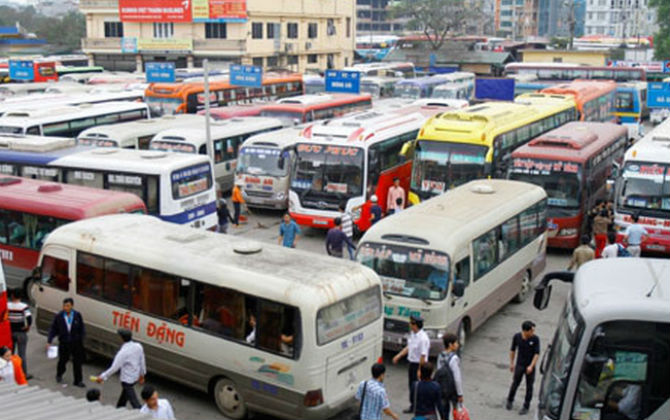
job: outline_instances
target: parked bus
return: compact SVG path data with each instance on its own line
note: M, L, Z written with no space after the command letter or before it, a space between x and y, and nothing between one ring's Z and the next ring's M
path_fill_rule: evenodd
M275 74L266 74L263 78L262 87L256 88L230 85L227 81L217 81L210 83L210 105L214 107L247 103L262 100L274 100L286 97L298 95L303 93L303 86L302 75L298 74L279 75ZM145 100L150 107L153 115L184 113L196 113L204 108L204 84L199 82L191 83L151 83L145 93Z
M376 62L372 63L360 63L350 67L345 67L344 70L353 71L358 71L361 73L361 77L370 76L393 77L413 78L416 77L416 72L414 64L410 62Z
M146 213L145 204L136 195L122 192L108 191L5 175L0 178L0 254L4 263L8 282L14 287L23 286L31 271L37 264L39 252L44 242L54 229L72 221L108 214L123 213Z
M53 61L35 60L31 60L33 78L32 78L31 82L37 82L58 81L58 75L56 72L56 65ZM10 79L14 81L17 81L17 79Z
M596 67L580 65L568 63L510 63L505 65L505 75L509 76L517 74L528 74L535 75L541 81L568 82L577 79L602 80L613 80L617 82L627 82L646 81L646 72L644 68L638 67Z
M388 98L394 96L395 85L400 79L396 77L385 77L367 76L360 79L360 92L370 94L374 99L383 98Z
M48 107L53 108L63 106L72 106L88 104L95 104L119 101L141 101L143 97L143 91L129 89L117 90L92 91L91 86L79 85L87 90L78 93L76 89L57 92L57 86L61 86L65 83L60 83L54 84L54 91L50 91L43 93L38 93L15 97L7 98L0 102L0 116L10 111L31 109L32 110L42 110ZM67 85L72 86L69 82Z
M572 283L572 288L558 320L558 325L552 341L543 355L539 368L542 374L536 418L552 420L585 419L670 419L670 390L667 379L670 375L670 358L664 356L670 352L670 321L667 292L670 288L670 264L668 260L644 258L617 258L596 260L583 265L578 272L556 272L545 275L535 292L534 306L538 309L545 309L552 298L550 280L560 280Z
M348 113L365 110L370 108L372 104L372 99L370 95L365 94L361 95L355 94L335 94L302 95L289 98L281 99L274 103L262 106L260 115L264 117L278 118L287 126L305 123L317 120L322 120L340 117Z
M194 126L205 127L205 117L200 115L184 114L182 115L165 115L158 118L141 120L96 126L82 131L77 137L77 144L82 145L87 145L99 147L118 147L132 149L149 149L149 144L151 140L155 135L164 130L182 127L190 127Z
M315 75L307 75L303 77L304 89L304 94L317 94L325 92L325 80L323 76Z
M37 135L46 136L75 137L88 128L101 125L149 118L149 110L146 104L138 102L109 102L97 104L84 104L76 106L61 106L53 108L48 107L39 109L21 109L5 112L0 118L0 133Z
M398 177L403 188L407 188L411 170L411 161L399 154L404 143L414 139L424 122L431 116L450 108L410 106L393 110L375 110L353 114L345 117L308 126L296 146L296 158L291 175L291 187L289 193L289 212L298 224L320 228L333 227L333 220L340 215L338 207L346 202L346 210L352 213L356 229L364 231L370 226L370 196L377 195L382 209L386 209L387 190L393 183L393 178Z
M617 181L614 204L615 212L615 227L619 232L619 239L628 225L632 222L632 215L639 215L639 223L647 230L648 236L641 246L644 251L670 255L670 122L670 118L657 127L626 151L621 175Z
M192 230L138 215L117 215L90 219L66 225L53 232L44 244L39 263L39 287L33 287L37 302L36 326L40 333L46 334L65 297L74 297L79 311L86 314L86 349L110 357L117 351L116 330L121 327L131 329L134 339L144 346L148 367L152 373L210 394L225 418L243 419L251 411L289 419L323 419L332 417L352 404L356 384L369 377L370 366L381 358L382 313L380 280L374 272L357 264L273 245L256 243L243 238L206 232L194 234Z
M615 114L618 122L627 127L629 131L629 138L636 140L641 137L642 131L642 122L649 114L649 110L647 106L647 82L638 82L634 83L621 83L617 84L615 104Z
M295 144L299 139L305 125L301 125L255 135L248 138L240 147L235 172L235 182L243 187L246 202L248 206L270 208L283 210L288 208L288 197L290 181L290 170L295 159Z
M106 70L101 66L66 66L60 65L56 67L56 73L61 77L65 75L75 74L79 74L86 73L84 74L102 73Z
M427 98L432 96L434 90L437 86L445 84L448 81L441 75L431 76L401 80L397 82L394 88L394 97L403 98L409 98L414 99Z
M281 121L275 118L255 117L245 117L213 122L210 125L210 132L214 148L214 167L215 179L223 191L227 191L233 188L235 170L239 149L243 142L251 136L258 134L281 129L283 126ZM195 127L191 126L170 129L159 132L151 141L149 146L150 150L158 150L191 154L208 155L206 132L204 125L200 125Z
M580 245L580 239L583 234L589 235L586 213L595 206L597 199L608 199L609 189L607 183L612 177L613 168L621 166L627 142L627 131L625 127L611 123L585 122L571 122L542 135L519 147L512 154L508 174L509 179L523 181L541 186L548 193L548 219L547 226L548 246L562 248L573 249Z
M65 82L41 82L39 83L10 83L0 85L0 100L4 100L8 98L23 97L30 95L44 93L56 94L61 93L66 93L70 94L75 93L84 93L91 88L80 84Z
M405 155L413 154L413 165L409 201L414 204L473 179L487 177L501 178L505 176L511 153L515 148L548 131L577 118L575 104L572 98L534 104L526 104L502 102L490 102L458 110L443 113L428 120L421 130L416 140L407 144L402 151Z
M576 103L580 121L588 121L603 122L614 121L616 86L615 82L607 81L576 80L570 83L558 84L541 90L539 95L567 95L572 96ZM528 96L538 95L539 94L527 94L516 99L521 99Z
M475 74L470 72L454 72L438 75L446 80L446 83L436 86L432 93L431 97L450 99L462 99L470 101L474 99L475 91Z
M214 120L224 120L239 117L245 117L260 116L261 110L265 103L258 103L254 104L245 104L212 108L210 111L210 117ZM207 111L203 110L198 112L198 115L205 115Z
M443 349L442 337L447 331L457 334L462 348L466 345L467 337L489 317L511 300L522 302L530 292L533 278L544 270L546 256L545 226L546 222L546 193L539 187L527 183L502 180L476 180L460 186L432 199L377 222L362 238L357 253L357 261L373 269L382 279L384 294L384 348L398 350L405 347L410 315L420 315L424 320L424 329L431 340L430 355L436 355Z

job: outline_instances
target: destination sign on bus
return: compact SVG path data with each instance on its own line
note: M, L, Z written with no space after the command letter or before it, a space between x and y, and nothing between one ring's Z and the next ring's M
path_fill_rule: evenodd
M163 141L153 141L151 144L151 150L157 150L170 151L184 153L195 153L195 148L192 144L178 143Z
M513 160L512 172L516 173L548 175L553 172L559 172L577 174L579 170L580 165L572 162L554 161L538 160L527 158L517 158Z
M358 155L361 149L356 147L329 146L325 146L314 144L299 144L297 147L297 151L300 153L317 153L315 154L323 153L336 156L349 156L354 157Z
M92 146L101 147L118 147L118 143L116 140L104 139L97 139L83 138L77 140L77 144L80 145Z
M659 176L659 179L662 183L662 177L665 173L666 175L670 175L670 166L661 165L653 164L643 164L639 165L635 164L628 164L625 169L628 173L628 171L637 173L641 175Z
M119 174L108 174L108 182L112 184L130 185L134 185L141 186L142 184L142 176L135 176Z
M206 173L210 172L210 165L207 163L203 164L190 167L175 171L172 173L171 178L173 182L181 181L181 180L197 176Z

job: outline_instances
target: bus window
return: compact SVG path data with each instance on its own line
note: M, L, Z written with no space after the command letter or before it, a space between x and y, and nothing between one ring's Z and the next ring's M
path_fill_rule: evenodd
M56 288L63 291L69 291L69 264L67 260L64 260L47 255L45 255L42 261L41 272L42 270L41 283L44 285Z
M9 245L19 246L23 246L26 239L26 233L25 218L21 216L21 214L17 212L9 212L8 217L9 222L7 226L8 230L9 239L8 241Z
M43 136L55 136L70 137L70 131L68 122L56 122L58 123L47 124L43 126Z
M104 262L102 258L81 252L77 252L77 293L87 296L98 298L102 297L102 293L104 281Z
M157 176L145 176L146 184L146 193L145 202L148 214L159 214L159 199L158 186L159 184Z
M130 283L130 265L118 261L106 260L105 263L105 278L103 292L103 297L107 300L119 303L125 306L129 304L131 292Z
M475 275L474 280L476 281L494 267L497 263L497 227L488 232L473 241L473 250L475 257Z
M31 135L40 135L40 130L38 126L32 126L27 129L26 134Z
M255 300L238 291L204 284L196 283L196 306L193 314L194 320L193 325L216 335L240 341L246 340L253 328L250 321L250 317L255 315ZM254 344L252 341L247 343Z
M86 129L95 126L95 117L90 117L88 118L84 118L70 121L70 130L72 135L75 136Z
M154 316L177 320L185 312L185 300L180 298L184 293L180 293L181 281L176 276L153 270L141 267L139 267L133 272L132 301L131 305L133 309L147 313Z
M258 328L256 338L257 346L262 349L277 353L287 357L296 358L299 347L299 334L297 310L291 307L277 303L272 302L262 301L259 306Z
M519 249L519 232L517 218L516 216L504 222L501 226L501 237L502 245L501 254L504 249L504 256L500 255L500 260L507 256L512 254Z
M103 174L99 172L95 172L75 170L67 170L65 173L65 183L75 185L85 186L93 188L104 189L104 179Z

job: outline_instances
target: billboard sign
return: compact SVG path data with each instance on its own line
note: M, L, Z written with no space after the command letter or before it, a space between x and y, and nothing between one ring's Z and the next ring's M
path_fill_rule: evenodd
M146 81L149 83L168 83L175 82L175 63L171 62L148 62L145 69L146 71Z
M247 20L247 9L246 0L192 0L192 16L193 22L243 22Z
M351 93L358 94L360 91L360 72L356 71L349 71L327 70L325 74L325 91L328 92Z
M670 61L642 61L620 60L612 61L610 65L614 67L637 67L644 68L647 72L660 73L670 73Z
M192 0L118 0L120 21L125 22L145 22L149 23L156 22L183 22L188 23L192 21Z
M9 60L9 73L10 79L15 80L34 81L34 64L32 60Z
M262 68L258 66L238 65L230 65L229 79L229 83L233 85L251 87L262 87Z
M648 107L653 108L670 108L670 82L652 82L648 84L647 103Z
M137 49L140 51L149 51L180 52L188 52L193 50L193 43L191 39L184 39L170 38L166 39L150 38L141 38L137 40Z

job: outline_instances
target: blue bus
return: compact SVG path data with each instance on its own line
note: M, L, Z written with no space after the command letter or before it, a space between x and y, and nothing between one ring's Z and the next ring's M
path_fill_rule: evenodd
M394 93L394 97L413 99L428 98L432 96L435 87L444 84L449 80L441 75L435 75L433 76L422 77L402 80L395 84Z
M647 82L627 82L617 84L615 100L615 115L619 123L627 127L629 132L629 139L639 139L642 135L642 120L648 116L647 97Z

